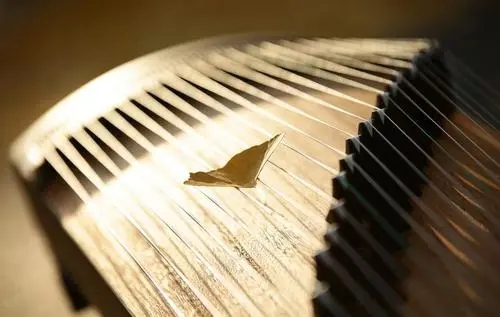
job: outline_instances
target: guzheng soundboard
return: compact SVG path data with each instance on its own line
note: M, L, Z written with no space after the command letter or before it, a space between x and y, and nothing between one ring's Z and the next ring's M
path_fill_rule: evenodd
M463 63L435 41L423 39L343 39L240 36L205 40L166 49L141 57L104 74L63 99L22 134L12 146L11 161L52 248L67 290L77 309L88 302L108 316L498 316L500 283L499 215L499 108L489 106L500 98ZM256 188L185 186L189 172L213 170L225 164L231 156L281 133L286 134L260 173Z

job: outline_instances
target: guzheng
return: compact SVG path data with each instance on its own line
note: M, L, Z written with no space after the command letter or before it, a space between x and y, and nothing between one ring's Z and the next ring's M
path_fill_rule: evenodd
M500 277L497 270L500 261L499 166L500 141L498 108L492 106L500 96L479 79L465 64L433 40L417 39L412 40L293 38L243 36L200 41L156 52L111 70L63 99L19 137L10 151L13 166L32 204L32 208L50 242L66 286L77 308L87 301L109 316L499 316ZM264 166L254 188L188 186L183 183L192 171L207 171L222 166L232 155L281 133L286 135Z

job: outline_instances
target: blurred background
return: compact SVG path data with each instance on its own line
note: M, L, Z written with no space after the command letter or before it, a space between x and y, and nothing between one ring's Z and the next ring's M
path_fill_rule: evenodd
M456 0L431 1L373 0L369 1L353 0L254 0L250 1L218 0L123 1L0 0L0 268L0 316L74 316L58 282L58 275L42 235L31 218L8 167L8 147L12 140L32 122L64 96L100 74L122 63L151 51L194 39L231 33L264 32L318 36L395 37L423 36L438 38L493 86L500 90L499 10L497 4L478 1ZM97 312L88 309L79 315L85 316L98 316Z

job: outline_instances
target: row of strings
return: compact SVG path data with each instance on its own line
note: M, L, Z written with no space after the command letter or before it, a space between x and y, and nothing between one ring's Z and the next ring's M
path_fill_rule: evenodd
M354 135L307 113L239 79L244 78L318 104L360 121L364 119L295 87L299 86L347 99L374 111L374 106L300 75L304 74L375 93L383 92L365 81L386 85L393 84L389 76L397 76L397 68L410 67L409 61L416 49L412 42L380 43L378 52L376 44L370 54L354 54L367 48L355 42L330 40L305 40L296 42L267 43L247 47L243 50L229 49L211 54L204 60L199 60L178 69L175 74L167 74L158 80L165 85L118 107L121 111L107 114L105 119L158 158L168 175L180 183L182 175L176 175L175 162L151 143L147 138L123 117L124 113L159 135L183 154L185 158L195 161L204 169L217 167L215 163L202 159L136 106L145 107L186 133L202 141L206 141L193 127L158 103L154 96L160 98L206 125L211 126L242 146L249 145L233 134L225 132L223 127L168 89L169 86L183 93L267 137L273 136L255 122L247 120L190 83L194 83L239 105L310 139L338 156L343 155L344 150L325 143L290 123L255 105L234 92L239 90L325 126L348 138ZM232 315L230 304L214 293L218 291L207 284L208 293L197 290L172 257L159 247L146 224L149 217L160 223L163 228L179 238L176 242L185 244L218 284L229 291L250 316L266 315L261 301L240 282L241 274L228 279L209 264L215 259L207 259L185 239L179 228L170 227L168 218L158 212L158 201L168 204L172 209L192 217L189 226L198 226L193 234L198 230L212 236L210 229L202 225L176 195L165 190L165 181L158 171L141 165L130 151L97 120L71 136L79 143L117 178L122 170L95 141L96 136L131 165L138 166L150 182L142 184L146 189L139 195L124 184L118 199L104 201L135 228L190 294L188 307L173 298L148 268L112 226L104 224L99 216L103 205L97 205L69 165L73 164L79 172L87 177L100 192L107 193L106 184L70 142L61 136L50 141L44 150L45 157L87 206L102 231L112 239L133 260L144 276L143 282L166 304L155 308L139 307L145 315L153 315L164 309L174 315L189 315L189 309L200 315ZM288 272L284 259L267 252L283 271L279 276L294 280L297 296L291 298L279 291L278 281L267 280L249 268L244 273L275 292L268 294L270 307L275 304L283 314L294 315L308 304L309 287L300 278L301 272ZM483 124L492 125L495 119L490 112L473 103L467 92L471 89L481 90L485 99L494 97L483 87L471 81L466 86L450 90L452 94L446 97L457 106L458 111L474 111L477 128L484 130ZM445 252L439 241L406 214L405 219L419 238L456 274L464 271L464 264ZM423 205L423 209L435 227L445 229L442 233L459 248L465 248L475 253L469 242L432 207ZM306 178L283 168L271 159L269 164L288 179L313 192L328 205L332 202L332 195ZM239 224L251 234L243 219L236 213L227 213L228 208L214 192L205 188L193 188L188 191L210 203L222 214ZM464 149L464 154L474 159L482 171L494 184L498 184L496 174L476 157L478 153L498 167L497 162L458 127L446 118L456 131L478 151L472 154ZM259 189L295 207L296 214L306 209L298 202L292 201L277 188L259 180ZM260 199L258 191L235 189L266 217L270 208ZM336 169L286 142L286 137L283 146L332 174L339 173ZM302 236L312 250L321 245L318 229L303 221L302 228L309 233ZM470 191L429 156L430 164L434 165L458 188L466 194ZM493 232L497 229L498 218L487 210L482 210L487 221L484 226ZM318 214L290 215L299 219L316 218L317 224L324 220L327 210L318 210ZM439 90L440 73L430 65L426 65L433 78L424 78ZM207 144L206 149L227 157L228 151L220 144ZM476 260L487 270L491 283L495 278L493 268L477 254ZM454 208L458 208L428 179L430 188ZM366 239L389 260L382 246L365 234ZM387 290L387 298L393 303L399 303L401 298ZM302 252L304 263L312 267L311 253ZM411 258L419 268L425 269L425 265L417 258ZM459 146L460 142L443 130L444 134ZM352 219L353 225L363 231L363 226ZM259 246L264 250L270 249L263 240ZM226 248L224 241L216 241L218 247ZM413 197L414 204L423 204L418 197ZM427 307L431 316L437 307ZM385 162L380 162L381 168L389 169ZM234 253L230 250L225 250L229 256ZM130 209L142 211L142 215Z

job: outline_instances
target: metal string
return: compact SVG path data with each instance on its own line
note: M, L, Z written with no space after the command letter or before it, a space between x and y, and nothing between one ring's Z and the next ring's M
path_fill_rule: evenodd
M355 81L328 71L323 70L320 68L309 66L311 65L315 65L315 63L302 64L297 62L293 57L288 56L280 54L271 51L267 51L259 54L269 62L280 67L293 70L341 84L351 87L356 88L363 89L361 90L377 93L383 93L383 91L374 87ZM374 106L369 107L374 109Z
M454 209L461 209L454 203L452 203L442 191L438 189L436 185L432 182L421 172L392 144L382 135L380 136L387 142L392 149L396 151L415 172L421 177L426 179L429 187L435 189L435 192L442 198L444 202L448 202ZM449 230L450 225L446 225L446 223L442 221L433 213L432 219L435 224L440 228L445 228ZM423 153L426 153L405 133L399 128L400 130L405 136L408 139L414 144L417 149ZM457 240L461 242L462 240L466 241L466 239L460 237L457 233L453 233L453 231L449 231ZM418 202L419 206L425 211L429 211L429 207L421 203L420 199ZM443 175L445 176L452 177L436 162L434 165L440 169L443 169ZM487 263L482 261L479 257L475 259L488 267L488 270L493 270ZM427 159L432 162L436 161L426 154ZM372 128L380 134L380 132L376 130L376 128L372 126ZM368 149L362 145L366 151ZM388 120L392 120L388 116ZM463 245L464 249L467 246ZM481 211L485 212L484 209Z
M416 105L413 101L412 102ZM456 143L456 140L455 141ZM457 141L457 143L458 143L458 142ZM470 153L469 152L469 154L470 154Z
M117 275L119 279L118 281L109 281L109 285L114 289L121 293L123 298L133 298L133 302L126 301L125 310L132 315L136 312L136 308L144 315L148 315L145 303L135 294L132 287L127 283L123 273L119 271L117 264L113 262L113 257L109 254L103 251L103 256L108 263L103 264L100 260L90 254L89 255L90 260L98 262L96 268L106 266L105 270L111 269L113 273ZM91 245L92 248L99 250L103 245L98 246L92 237L92 233L87 232L88 229L84 230L81 229L82 221L80 217L78 220L78 225L71 226L72 233L77 231L78 239L82 239L83 236L85 240L85 245ZM122 299L121 302L125 303Z
M456 163L458 160L450 154L436 141L420 126L403 111L400 106L394 103L399 110L411 121L413 125L417 126L422 133L424 135L428 138L432 140L436 147L437 147L449 158ZM434 165L440 170L447 179L454 183L454 185L458 186L458 189L464 192L464 194L471 195L471 192L462 185L454 178L440 166L434 164L435 161L427 154L425 154L424 150L419 148L419 149L429 160ZM455 141L456 144L460 146L461 150L463 149L457 141L450 136L451 139ZM467 150L462 150L471 156L472 156ZM415 103L413 104L419 109L421 109ZM482 164L478 161L478 165L482 166ZM489 214L489 218L493 218L493 216ZM393 120L390 121L395 125L396 125ZM478 160L474 158L474 162ZM491 195L487 195L492 199ZM402 131L398 126L397 128ZM441 197L445 200L444 196ZM437 125L434 121L433 123ZM390 97L390 99L394 102Z
M206 76L190 68L188 71L179 71L178 75L191 82L193 82L208 89L213 92L245 108L280 124L314 141L332 151L338 154L343 155L342 151L327 144L316 138L310 134L296 127L287 121L278 117L256 105ZM353 137L354 135L333 126L318 118L316 118L292 106L285 107L286 110L291 111L328 127L337 131L347 137ZM284 107L284 104L279 104L283 107Z
M424 228L420 225L396 202L394 200L358 163L354 162L355 169L360 172L377 191L391 207L395 209L399 216L404 219L407 224L409 224L413 231L427 246L440 260L440 262L446 265L446 250L437 242L435 237L426 232ZM430 269L427 264L422 261L419 256L413 253L411 248L405 251L405 256L422 271L426 275L428 279L427 281L434 287L443 290L442 286L431 278ZM403 183L399 182L405 191L414 202L419 200ZM448 269L453 275L454 269L448 265ZM458 305L455 302L454 305ZM381 217L380 213L378 216ZM454 263L453 259L451 262Z
M498 166L498 163L473 141L458 127L450 120L444 115L431 103L409 82L405 78L404 80L408 83L412 89L418 93L428 103L435 109L439 112L439 114L445 118L455 129L465 136L467 140L473 144L476 148ZM473 159L475 163L489 175L492 179L497 179L496 175L489 169L488 169L475 157L469 152L464 149L455 139L451 138L447 132L436 124L439 128L442 131L448 136L450 137L452 141L460 147L467 155ZM402 90L402 92L414 105L418 107L421 112L423 112L413 100L411 100ZM430 80L426 78L429 83L437 90L442 94L442 93ZM449 152L445 152L448 156L449 156ZM431 119L434 124L435 122ZM458 106L455 104L456 108ZM424 74L421 75L425 76ZM456 159L453 160L456 161Z
M448 122L449 122L477 148L492 161L496 164L497 164L495 160L490 156L480 147L475 143L461 130L450 120L443 115ZM470 151L465 153L472 158L476 163L477 164L490 175L490 177L496 178L496 174L495 176L490 170L484 168L486 167L480 163L476 158L470 155ZM438 88L427 78L426 79L430 84L442 94L444 93ZM478 124L474 121L473 122L480 128L489 135L489 133L485 131L483 127ZM456 107L460 110L460 109L453 101L448 98L446 98L450 101L455 104ZM453 140L455 143L461 147L459 143L454 140ZM410 84L412 86L413 90L415 88ZM456 91L453 88L452 91ZM422 75L426 77L423 73Z
M287 110L300 115L327 127L331 129L336 130L340 133L346 136L351 136L353 135L323 120L313 116L302 110L265 92L214 67L206 63L199 65L201 62L197 64L201 72L196 71L192 68L188 66L183 67L184 69L178 71L178 74L188 80L192 78L207 76L232 87ZM221 95L232 101L236 102L243 106L261 113L266 116L268 112L259 107L248 102L248 101L234 93L226 89L221 89L221 85L217 85L216 89L221 92ZM350 116L352 116L352 114L340 108L336 107L335 110ZM210 85L215 84L211 80ZM272 81L270 77L268 81Z
M298 84L302 86L322 92L334 96L339 97L369 108L373 110L374 106L368 103L340 92L332 88L327 87L298 75L292 73L265 61L262 59L255 56L261 54L263 50L259 47L253 46L248 46L248 49L244 52L234 49L229 49L224 52L224 56L228 57L246 66L275 77ZM337 72L385 84L391 84L389 80L375 76L328 61L317 59L312 56L312 60L316 61L326 70ZM305 59L303 55L299 55L296 59L301 63L301 59Z

